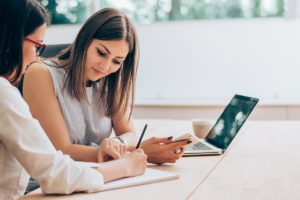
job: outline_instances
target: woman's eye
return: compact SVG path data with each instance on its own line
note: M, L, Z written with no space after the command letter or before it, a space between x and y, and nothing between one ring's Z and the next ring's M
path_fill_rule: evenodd
M121 65L121 62L117 61L114 61L114 64L119 65Z
M103 52L98 49L97 48L97 53L101 56L103 57L106 56L106 53Z

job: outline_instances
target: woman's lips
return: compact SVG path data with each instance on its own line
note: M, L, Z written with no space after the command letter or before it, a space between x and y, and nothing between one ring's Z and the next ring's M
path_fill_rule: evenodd
M96 74L100 75L104 75L104 73L98 70L93 67L92 68Z

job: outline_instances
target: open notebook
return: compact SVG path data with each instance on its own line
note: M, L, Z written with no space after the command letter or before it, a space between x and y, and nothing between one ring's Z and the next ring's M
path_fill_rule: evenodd
M159 182L169 180L178 179L180 175L172 173L154 169L150 168L147 168L145 173L142 175L134 177L124 178L112 181L105 184L103 186L100 191L103 191L116 189L134 186ZM80 162L80 164L85 165L92 167L97 167L98 163Z

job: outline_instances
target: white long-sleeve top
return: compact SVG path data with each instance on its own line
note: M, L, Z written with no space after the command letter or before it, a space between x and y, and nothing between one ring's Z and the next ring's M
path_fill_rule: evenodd
M39 182L44 193L68 194L77 191L95 192L99 190L104 183L103 177L100 173L93 169L75 162L68 155L63 155L61 151L56 151L54 147L41 127L38 121L33 118L26 103L21 96L18 90L5 79L0 76L0 199L16 199L23 195L29 180L29 175Z

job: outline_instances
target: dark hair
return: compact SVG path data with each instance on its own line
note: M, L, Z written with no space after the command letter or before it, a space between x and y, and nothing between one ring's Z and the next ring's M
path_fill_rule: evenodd
M27 14L28 12L27 17L25 22L24 31L24 36L27 36L31 34L40 26L46 23L48 26L50 23L50 15L48 11L38 2L35 0L28 0L29 4Z
M15 71L16 75L12 82L16 81L20 75L22 67L22 54L24 31L24 20L26 16L26 8L27 0L0 0L0 14L1 12L0 25L1 29L0 34L0 76L8 76Z
M22 54L24 37L34 32L35 29L44 23L49 21L49 17L46 13L45 9L37 2L33 0L0 0L0 11L1 15L0 20L0 25L1 29L0 34L0 76L6 77L15 72L14 76L11 81L12 83L16 82L19 78L22 72L22 63L23 61ZM40 20L36 20L37 17Z
M129 46L129 52L123 64L118 71L103 78L99 81L100 88L93 84L93 87L99 91L99 96L98 98L99 104L104 105L106 116L113 116L117 113L124 115L131 100L131 106L130 115L131 115L133 104L135 83L139 53L137 34L133 25L126 15L116 9L110 8L106 8L97 12L88 19L82 27L72 45L57 56L59 60L67 60L67 65L61 67L66 67L67 75L65 85L69 93L79 101L86 100L85 64L86 58L87 50L93 39L106 40L125 40Z

